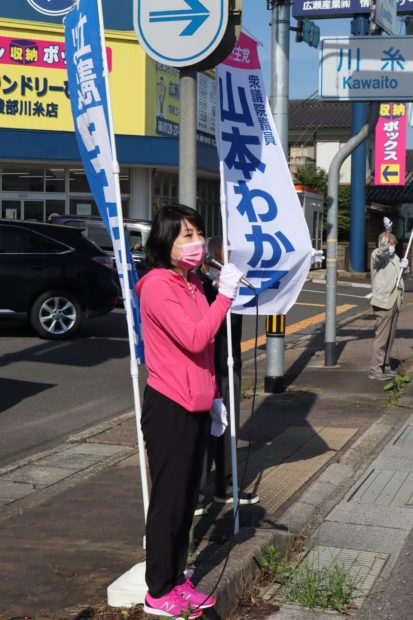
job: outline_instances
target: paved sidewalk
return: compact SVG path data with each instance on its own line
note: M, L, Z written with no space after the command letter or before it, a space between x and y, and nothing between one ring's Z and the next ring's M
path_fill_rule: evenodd
M267 395L262 392L264 361L258 362L259 389L253 416L249 394L253 373L252 365L245 366L239 458L241 479L244 465L247 460L245 485L260 494L261 502L254 506L242 507L240 512L241 532L236 538L224 576L217 588L219 603L207 618L227 618L234 610L244 582L257 574L253 557L273 541L281 548L286 543L288 530L299 533L307 524L321 522L347 492L362 468L374 458L378 449L410 417L409 409L388 405L382 383L367 379L373 332L373 315L365 314L347 323L342 321L338 330L338 368L325 369L322 335L316 332L285 347L288 391L279 395ZM51 452L22 462L17 467L0 470L0 618L4 620L23 615L41 618L77 618L82 610L106 602L106 587L132 566L145 558L142 544L144 529L134 415L126 415L75 437ZM232 523L232 510L212 503L208 515L196 520L194 530L195 546L193 559L196 577L206 589L215 585L226 557ZM406 308L400 318L395 355L400 360L412 357L411 328L413 317L413 293L406 294Z

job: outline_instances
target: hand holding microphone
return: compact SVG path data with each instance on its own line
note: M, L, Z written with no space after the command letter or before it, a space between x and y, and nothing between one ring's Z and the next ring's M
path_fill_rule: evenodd
M223 265L220 273L219 282L218 292L230 299L235 299L240 282L242 278L242 273L233 263L228 263Z
M222 264L213 254L209 252L204 259L204 263L209 266L215 267L216 269L220 270L219 285L218 291L231 299L235 298L239 285L241 284L255 291L254 287L247 279L242 276L242 272L234 265L232 263ZM228 292L224 292L225 289Z

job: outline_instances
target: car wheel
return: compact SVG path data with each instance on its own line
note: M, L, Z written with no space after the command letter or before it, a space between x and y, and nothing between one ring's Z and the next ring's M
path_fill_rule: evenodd
M62 339L71 337L78 329L82 314L81 306L77 298L74 294L61 290L54 290L43 293L35 301L30 312L30 323L39 336L46 339Z

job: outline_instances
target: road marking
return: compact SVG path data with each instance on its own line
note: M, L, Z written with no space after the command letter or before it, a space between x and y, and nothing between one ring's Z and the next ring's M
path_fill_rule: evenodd
M337 292L336 295L339 296L352 297L360 299L368 298L370 294L362 295L357 295ZM324 294L326 293L325 290L320 290L306 289L302 288L302 293L307 292L313 293Z
M306 302L296 302L296 304L294 305L303 306L320 307L325 307L325 304L306 303L304 303Z
M306 319L304 319L286 327L286 336L303 330L308 327L325 321L326 313L322 312ZM254 348L255 344L255 338L252 338L241 343L241 352L244 353ZM351 304L344 304L336 307L336 315L342 314L358 306ZM261 335L257 341L257 346L265 345L266 339L266 335Z

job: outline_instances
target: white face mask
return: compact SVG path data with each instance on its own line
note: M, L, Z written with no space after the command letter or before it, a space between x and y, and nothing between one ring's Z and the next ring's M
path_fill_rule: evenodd
M395 254L395 246L390 246L388 252L389 250L389 255L391 256Z

